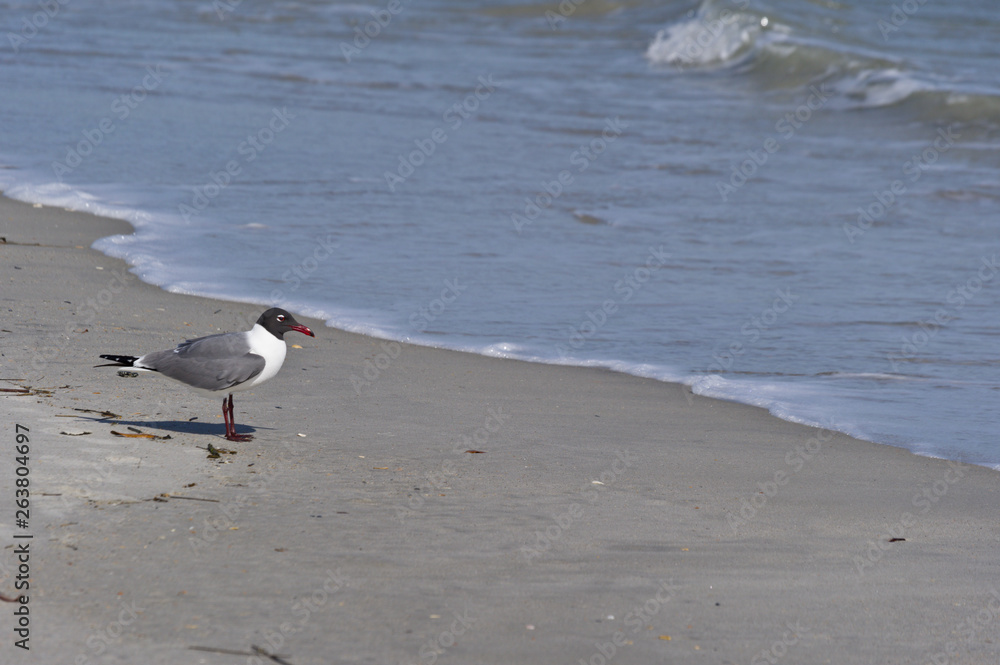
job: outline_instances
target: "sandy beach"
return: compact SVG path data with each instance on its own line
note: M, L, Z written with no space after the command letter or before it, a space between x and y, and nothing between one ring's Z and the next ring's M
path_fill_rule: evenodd
M400 344L337 331L300 316L318 336L288 335L289 353L277 379L235 398L238 429L257 438L239 445L224 440L220 404L153 377L122 378L111 368L96 368L101 353L140 354L214 332L246 329L264 307L167 293L128 273L126 265L88 249L96 238L131 231L125 222L0 199L2 306L0 364L2 455L0 593L14 596L20 554L29 542L28 651L17 647L18 603L2 605L0 660L4 663L279 663L252 651L255 646L295 665L338 663L799 663L995 663L1000 655L1000 494L996 472L777 420L761 409L693 396L683 387L596 369L540 365ZM15 522L16 433L29 433L30 518L25 528ZM208 459L207 445L230 451ZM156 434L156 440L112 434Z

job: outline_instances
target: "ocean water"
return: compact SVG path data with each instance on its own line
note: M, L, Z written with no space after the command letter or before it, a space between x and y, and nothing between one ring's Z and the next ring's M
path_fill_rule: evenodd
M10 197L122 217L136 225L135 236L104 238L95 247L130 262L141 278L168 290L283 306L344 329L423 344L546 362L600 366L689 385L695 393L760 405L780 416L927 454L1000 468L996 407L1000 401L1000 150L1000 23L992 3L867 2L604 0L512 0L329 2L314 0L161 0L49 2L0 0L3 34L0 56L0 186Z

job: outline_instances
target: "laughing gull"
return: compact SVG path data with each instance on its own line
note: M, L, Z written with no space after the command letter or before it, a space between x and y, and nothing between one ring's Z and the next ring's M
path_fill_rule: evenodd
M223 396L223 413L226 430L225 439L232 441L248 441L253 435L236 433L233 412L233 392L251 389L275 376L282 366L286 353L285 332L296 331L315 338L314 333L307 327L297 322L291 314L279 308L272 308L262 313L250 331L218 334L185 341L174 349L149 353L140 357L113 355L99 356L114 362L106 366L128 367L135 370L154 372L183 384L203 395L211 397L228 394L228 399Z

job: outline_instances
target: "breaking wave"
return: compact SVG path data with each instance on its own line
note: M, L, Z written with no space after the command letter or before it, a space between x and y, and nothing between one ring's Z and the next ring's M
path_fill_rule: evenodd
M725 72L748 79L765 90L792 91L820 84L833 92L831 110L848 110L904 107L919 120L954 122L993 129L1000 128L1000 90L966 83L961 76L923 70L915 63L873 46L847 40L837 41L835 31L819 32L810 26L822 23L819 16L787 18L780 12L755 11L749 3L727 3L705 0L698 9L658 31L646 50L645 57L654 66L672 70L680 74Z

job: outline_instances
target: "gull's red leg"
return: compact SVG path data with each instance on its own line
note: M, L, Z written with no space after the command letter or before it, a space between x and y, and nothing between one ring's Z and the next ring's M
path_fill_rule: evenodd
M236 434L233 401L232 393L228 395L228 411L226 439L232 441L248 441L253 439L253 436L249 434ZM224 400L224 418L227 409L226 400Z
M232 431L230 423L229 412L227 409L227 399L223 397L222 407L222 411L224 419L225 425L225 438L229 439L229 438L232 433Z

